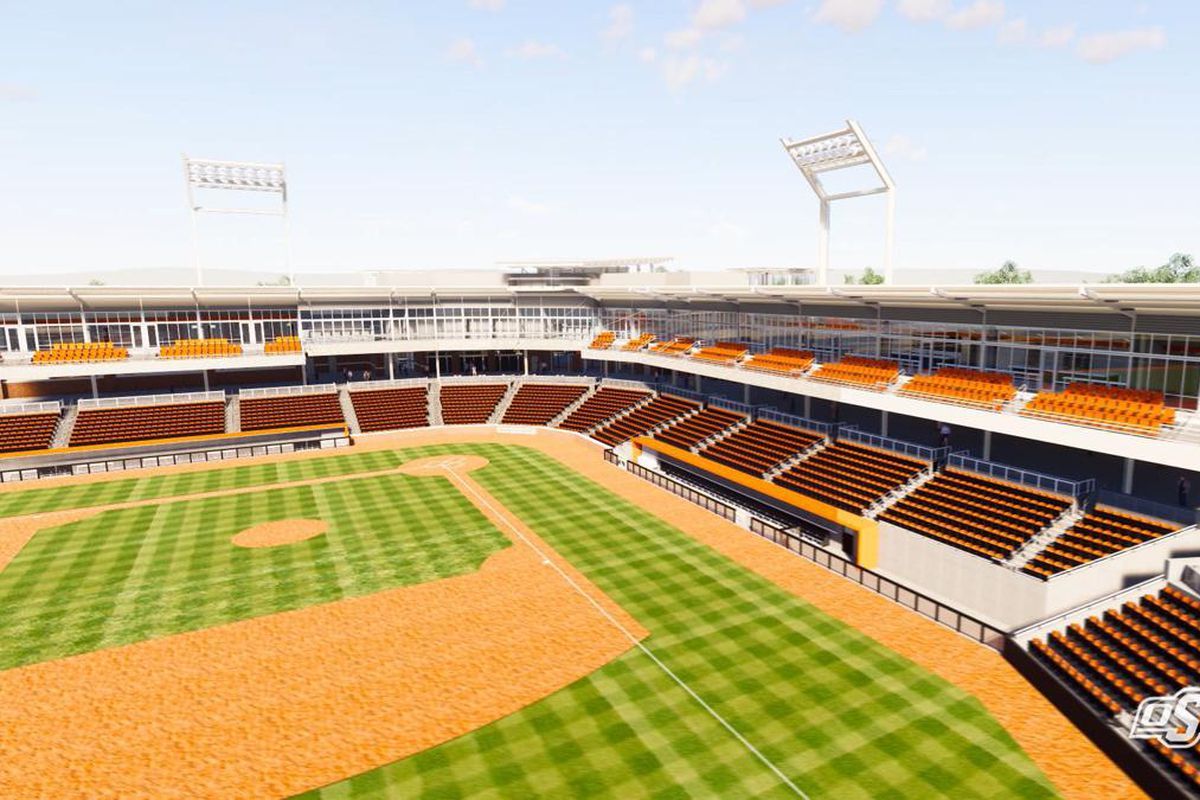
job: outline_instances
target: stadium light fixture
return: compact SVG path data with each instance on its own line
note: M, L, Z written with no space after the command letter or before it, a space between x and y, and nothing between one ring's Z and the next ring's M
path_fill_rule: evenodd
M893 277L892 257L894 232L895 183L859 125L854 120L847 120L847 128L799 140L780 139L782 146L810 185L820 201L817 285L828 285L830 206L833 201L882 194L887 197L884 266L884 282L891 284ZM824 173L863 165L872 166L879 181L878 185L862 189L829 194L819 177Z
M288 215L288 188L285 165L281 163L242 162L192 158L183 153L183 165L188 205L191 214L193 253L197 286L203 286L203 276L199 252L197 214L205 213L242 214L276 216L282 217L284 228L285 269L290 284L295 284L290 255L290 225ZM197 203L196 190L212 189L258 192L279 195L279 208L209 207Z

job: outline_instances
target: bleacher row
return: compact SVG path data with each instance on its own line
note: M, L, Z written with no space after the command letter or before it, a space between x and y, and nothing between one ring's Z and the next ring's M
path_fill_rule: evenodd
M892 492L908 483L930 467L928 462L856 443L839 441L828 445L783 472L774 479L777 484L813 497L835 506L859 514Z
M587 387L581 385L526 383L519 387L504 414L501 421L506 424L547 425L586 392Z
M1180 689L1200 683L1200 599L1168 583L1162 590L1107 610L1030 641L1029 651L1087 702L1104 719L1134 713L1145 697L1171 694ZM1141 742L1166 770L1171 771L1194 791L1200 791L1200 755L1195 748L1170 749L1156 739Z
M1022 568L1026 573L1045 578L1154 539L1175 531L1179 526L1103 506L1097 506L1048 545Z
M361 432L371 432L429 426L428 396L429 392L428 386L414 386L409 387L351 391L349 395Z

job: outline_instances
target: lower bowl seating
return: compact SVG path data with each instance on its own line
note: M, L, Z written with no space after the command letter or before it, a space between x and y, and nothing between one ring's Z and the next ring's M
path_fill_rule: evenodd
M504 415L502 421L506 424L546 425L586 392L587 387L578 385L525 383L518 389Z
M59 412L48 413L8 414L0 414L0 452L12 452L45 449L50 447L60 418Z
M71 432L70 445L74 446L220 434L225 432L225 404L220 401L206 401L112 408L80 409Z
M349 391L349 396L361 431L367 432L427 426L429 422L428 405L428 388L424 386Z
M483 424L487 422L508 390L508 384L451 384L442 386L440 394L443 424Z
M332 425L345 423L338 395L334 393L323 393L247 398L239 399L241 431L250 431L327 424Z

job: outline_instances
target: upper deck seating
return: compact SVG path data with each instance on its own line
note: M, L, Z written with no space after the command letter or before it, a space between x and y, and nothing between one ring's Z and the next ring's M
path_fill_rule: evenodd
M589 345L589 349L606 350L610 349L615 340L615 333L611 331L603 331L596 335Z
M813 432L766 420L759 419L706 447L700 452L705 457L747 473L761 477L776 466L806 450L825 437Z
M655 428L678 417L698 410L700 404L674 396L664 394L656 397L645 405L600 427L591 434L595 439L611 446L616 445L638 436L643 435Z
M409 387L357 390L348 393L361 431L366 432L427 426L429 422L428 405L428 388L424 386L409 386Z
M36 413L16 413L0 414L0 452L12 452L45 449L50 447L60 418L59 412L38 412Z
M718 363L731 364L735 363L748 352L748 347L742 344L730 342L719 342L703 347L693 353L691 357L696 359Z
M960 470L947 470L921 486L882 513L879 518L954 546L976 555L1000 561L1005 559L1053 522L1072 506L1072 500L1062 496Z
M345 424L339 397L335 392L315 394L287 395L265 397L243 398L239 400L241 424L241 430L248 431L301 426Z
M33 354L32 364L50 364L113 361L127 359L129 355L127 348L115 346L111 341L102 342L74 343L59 343L54 345L48 350L39 350Z
M570 405L575 402L587 391L587 387L582 385L526 383L519 387L501 421L506 424L545 425Z
M508 385L503 383L495 384L456 384L442 385L440 393L443 424L483 424L487 422L508 390Z
M75 446L220 434L225 432L225 406L223 401L204 401L110 408L80 409L69 437L70 445Z
M206 339L183 339L177 340L171 344L160 347L159 358L189 358L234 356L243 354L241 344L230 342L225 338L208 338Z
M264 354L280 354L297 353L302 352L302 346L299 336L277 336L271 341L267 342L264 346Z
M698 413L685 417L653 435L654 439L685 449L690 449L717 434L746 419L742 414L713 406L708 406Z
M641 333L641 334L625 343L621 348L622 351L632 352L640 350L650 345L654 340L654 335L650 333Z
M947 399L957 402L997 409L1017 395L1011 376L998 373L992 373L958 367L942 367L932 374L915 376L900 389L900 394L937 399Z
M1174 532L1181 526L1103 506L1096 506L1093 510L1054 540L1039 554L1022 567L1023 571L1044 579L1058 573Z
M667 342L659 342L650 346L650 350L660 355L679 356L685 355L695 344L695 339L686 337L677 337Z
M1162 426L1174 424L1176 409L1165 406L1162 394L1149 391L1075 383L1070 385L1061 393L1041 392L1022 409L1021 413L1034 416L1066 417L1078 422L1099 427L1106 427L1153 435L1158 434Z
M821 365L811 375L812 379L830 382L850 384L864 388L881 389L896 381L899 375L899 366L894 362L886 360L853 356L846 356L841 361Z
M743 363L744 367L771 373L790 375L799 375L811 366L814 360L814 354L810 351L785 348L774 348L767 352L752 356Z
M597 391L563 420L558 427L579 432L584 432L608 420L617 414L649 397L651 392L601 386Z
M777 484L830 504L859 514L892 491L906 484L929 466L928 462L847 441L840 441L820 450L796 464L774 478Z
M1148 696L1171 694L1186 686L1200 684L1200 600L1188 592L1169 584L1159 592L1144 595L1137 602L1129 601L1037 639L1030 640L1030 652L1073 689L1103 718L1135 712L1140 702ZM1200 790L1200 757L1195 748L1169 749L1156 739L1141 742L1165 769L1173 772L1194 791Z

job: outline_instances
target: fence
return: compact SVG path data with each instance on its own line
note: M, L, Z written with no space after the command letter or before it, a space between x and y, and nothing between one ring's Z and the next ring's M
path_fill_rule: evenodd
M971 457L962 452L950 454L948 462L949 467L963 469L1010 482L1023 484L1045 491L1076 498L1082 498L1095 492L1095 479L1073 481Z
M78 401L79 410L105 408L113 408L171 404L176 403L225 402L225 394L222 390L209 392L194 392L170 394L141 395L103 398L86 398Z
M905 455L922 460L936 463L946 458L950 451L950 447L938 448L932 448L880 435L865 432L851 426L842 426L838 431L837 436L838 440L847 440L882 449L890 450Z
M337 386L333 383L293 386L271 387L248 389L243 389L238 392L239 399L250 399L268 397L274 397L295 396L315 394L333 394L337 392Z
M785 413L771 408L761 408L756 415L756 418L772 421L809 430L832 439L836 436L841 424L822 422L804 417Z
M656 384L654 388L661 394L668 394L687 399L703 404L708 401L708 396L701 392L680 388L668 383L661 382Z
M1200 509L1171 505L1143 499L1109 490L1099 490L1096 499L1097 503L1186 526L1200 523Z
M849 560L809 542L798 536L759 520L751 519L751 531L833 572L849 579L887 598L967 637L999 651L1003 650L1005 635L1003 631L879 574L859 566Z
M626 464L628 471L638 477L667 490L729 521L734 521L736 517L736 510L734 506L718 501L707 495L693 488L661 474L645 468L631 461Z
M641 381L633 380L610 378L603 378L601 381L601 386L616 389L620 389L642 391L651 391L655 388L653 384Z
M603 451L603 456L605 461L616 466L620 466L621 462L620 458L613 449L610 448Z
M707 401L708 405L742 414L750 418L754 417L755 406L740 402L720 397L714 397L710 396Z
M58 414L61 410L61 404L57 401L44 401L42 402L30 402L0 403L0 415L9 414L40 414L53 413Z
M347 390L351 392L418 387L428 386L431 382L429 378L409 378L405 379L390 379L353 382L347 385Z

